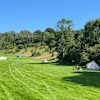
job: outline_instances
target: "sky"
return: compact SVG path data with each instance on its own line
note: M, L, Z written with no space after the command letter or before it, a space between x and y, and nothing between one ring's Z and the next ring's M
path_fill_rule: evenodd
M33 32L37 30L45 31L46 28L51 28L56 29L56 27L55 27L58 20L62 20L60 19L65 18L66 20L70 20L69 19L73 21L74 25L73 29L75 30L79 30L84 28L84 26L88 21L93 20L97 18L100 18L100 0L0 0L0 32L2 33L10 31L14 31L17 33L23 30L29 30L27 31Z

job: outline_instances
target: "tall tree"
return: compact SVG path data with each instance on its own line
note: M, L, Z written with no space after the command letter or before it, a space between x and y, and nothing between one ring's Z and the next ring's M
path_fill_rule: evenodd
M45 31L45 32L54 33L55 33L55 30L51 28L47 28Z
M60 58L63 58L65 54L65 49L68 36L68 34L70 34L72 26L73 26L72 20L70 20L62 19L57 22L57 27L58 33L61 35L58 35L57 41L58 39L57 46L58 44L57 49L59 53L60 51Z

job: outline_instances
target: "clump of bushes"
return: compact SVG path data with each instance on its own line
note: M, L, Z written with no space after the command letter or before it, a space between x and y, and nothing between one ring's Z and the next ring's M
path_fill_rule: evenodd
M40 56L42 54L40 52L36 52L36 49L35 52L32 48L31 53L32 53L31 56L32 57Z
M49 48L47 48L43 51L45 52L49 52Z

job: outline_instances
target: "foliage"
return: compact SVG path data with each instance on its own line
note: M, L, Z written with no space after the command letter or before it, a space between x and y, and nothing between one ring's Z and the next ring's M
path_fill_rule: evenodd
M67 20L63 18L64 19L58 20L58 21L56 25L57 29L58 30L51 29L53 28L48 28L43 32L39 31L41 30L36 30L33 34L29 31L27 30L23 30L19 33L15 33L14 31L6 32L4 34L0 33L0 50L7 52L5 53L9 53L8 51L18 52L22 49L24 49L26 53L27 52L27 48L32 47L36 48L35 49L34 51L31 51L32 55L33 56L40 55L40 52L36 52L36 49L39 47L40 47L40 49L44 48L47 46L49 47L50 51L50 54L51 52L53 57L53 52L55 51L58 53L58 57L57 57L60 61L64 61L68 63L72 63L72 60L76 61L74 63L74 64L78 64L83 65L89 62L90 61L95 60L99 65L100 63L100 26L100 19L91 20L85 24L84 29L78 30L72 30L73 26L73 24L72 20ZM49 52L49 50L44 49L46 50L43 52ZM13 51L14 50L16 51Z
M32 52L31 57L40 56L41 54L41 53L36 51L36 48L34 51L32 48L31 52L31 54Z

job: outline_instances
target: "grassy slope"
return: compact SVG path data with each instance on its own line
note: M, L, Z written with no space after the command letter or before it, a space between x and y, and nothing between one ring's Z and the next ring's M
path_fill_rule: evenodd
M39 46L41 47L38 47L36 51L41 53L41 55L40 56L32 57L30 58L35 59L41 59L39 60L47 59L47 60L56 58L57 56L57 52L54 52L54 56L52 58L52 54L49 52L51 51L45 52L46 47L48 49L49 49L46 45L45 47L43 46ZM28 46L27 51L26 53L24 49L22 49L18 52L17 52L14 54L12 55L17 55L30 57L32 55L31 51L32 49L35 50L35 48L33 47L29 47ZM7 50L5 49L6 50L1 50L0 52L4 52L2 53L13 51L14 53L16 48ZM42 47L42 49L40 48ZM12 54L12 53L11 52L11 54Z
M43 64L42 65L41 60L33 60L27 57L16 58L15 56L4 55L0 54L0 55L8 57L8 60L2 61L0 61L0 100L99 100L100 98L100 72L98 71L81 71L71 70L75 67L71 66L63 66L56 63L52 63L55 61L50 60L48 64Z
M45 59L50 60L48 59L53 59L57 57L57 53L55 52L53 57L50 55L53 55L49 52L51 51L45 52L45 49L49 49L46 45L45 47L43 46L37 48L37 50L36 51L41 53L41 55L36 57L31 57L34 59L41 59L39 60ZM29 47L28 46L27 51L26 53L24 49L20 50L20 52L15 53L15 55L26 56L30 57L31 56L31 52L32 48L34 50L36 49L33 47ZM43 48L41 50L41 47Z

